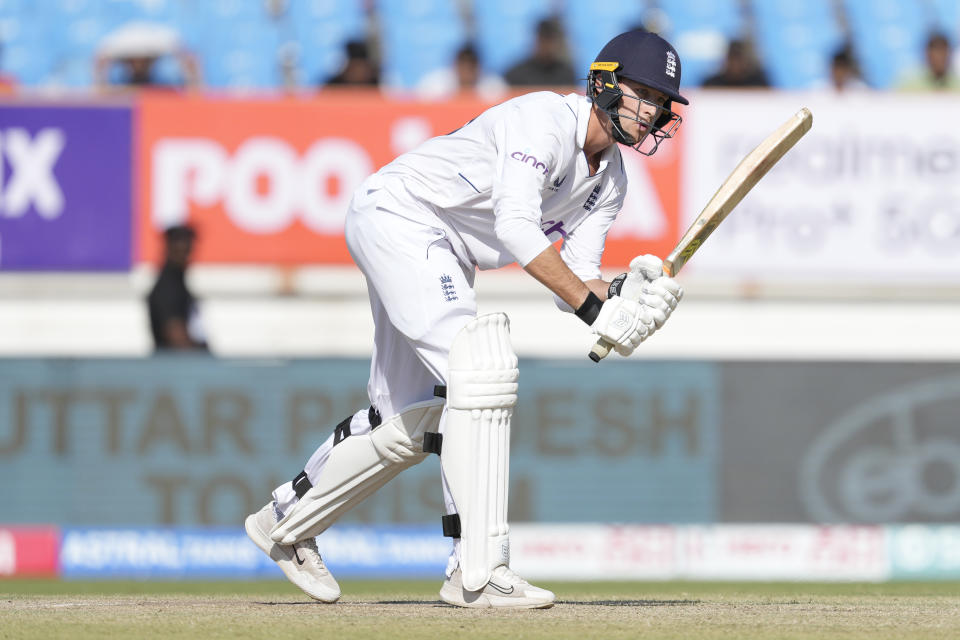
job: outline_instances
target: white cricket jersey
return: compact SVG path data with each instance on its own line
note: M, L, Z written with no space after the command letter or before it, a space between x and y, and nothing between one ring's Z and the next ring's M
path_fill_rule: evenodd
M598 172L591 177L583 150L591 104L587 97L573 93L565 96L551 92L534 92L490 108L455 132L428 140L382 168L376 176L390 189L406 191L397 195L399 214L436 226L439 221L460 260L486 270L517 262L523 267L552 243L562 239L561 257L574 273L585 280L600 277L600 259L608 230L623 203L627 182L619 149L615 144L603 152ZM404 201L417 203L416 207L402 206Z

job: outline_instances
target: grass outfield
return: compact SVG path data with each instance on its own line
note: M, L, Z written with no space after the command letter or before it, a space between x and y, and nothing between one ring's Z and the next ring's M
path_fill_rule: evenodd
M457 638L703 638L773 639L786 638L901 639L960 637L960 583L825 584L791 583L542 583L556 593L560 602L552 609L528 611L465 610L444 605L437 600L438 581L342 581L344 598L334 606L315 603L286 582L81 582L0 580L0 638L297 638L369 638L384 639Z

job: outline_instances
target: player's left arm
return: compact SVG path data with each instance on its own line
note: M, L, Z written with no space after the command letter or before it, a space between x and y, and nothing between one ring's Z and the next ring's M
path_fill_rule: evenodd
M662 327L683 296L683 290L676 281L664 275L661 258L651 255L638 256L631 261L629 271L619 275L609 282L602 279L600 265L607 235L623 203L623 196L615 196L599 207L569 234L562 245L561 258L602 301L611 296L620 296L642 304L650 308L657 329ZM555 300L560 308L566 311L573 311L557 296Z

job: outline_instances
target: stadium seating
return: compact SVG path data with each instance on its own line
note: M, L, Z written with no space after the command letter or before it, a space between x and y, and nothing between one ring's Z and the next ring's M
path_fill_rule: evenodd
M285 16L282 31L285 42L293 42L296 47L301 83L310 86L319 84L339 72L344 60L344 46L349 40L365 40L367 26L363 0L302 0L298 2L291 2Z
M534 43L537 23L552 14L553 4L548 0L473 0L473 9L477 45L482 64L484 68L497 73L504 73L514 64L531 53Z
M894 87L904 75L922 64L922 54L925 40L932 23L930 16L921 6L896 0L843 0L855 50L865 78L871 86L883 89Z
M954 45L958 44L957 39L960 39L960 3L956 0L931 0L931 8L933 12L933 18L936 28L953 37Z
M386 86L398 89L413 89L424 75L439 68L444 68L452 63L456 51L464 42L466 37L463 22L455 4L445 0L378 0L376 4L382 47L382 77Z
M685 86L696 86L719 68L724 58L727 42L731 39L746 36L746 25L739 0L660 0L659 7L665 14L668 22L664 34L676 47L682 62L682 81Z
M838 24L833 3L829 0L806 0L799 2L792 0L752 0L751 4L754 20L758 53L773 86L785 89L801 89L814 87L823 82L830 65L831 56L842 46L843 36Z
M649 4L643 1L616 3L612 3L601 12L596 11L596 0L568 0L565 4L563 20L568 37L572 63L575 71L585 77L590 64L607 41L622 32L641 25L644 13Z
M681 53L684 86L697 86L720 66L730 38L751 38L774 86L787 89L800 89L825 84L832 52L849 39L869 84L880 89L894 87L905 74L922 63L923 45L932 28L960 38L960 3L955 0L643 0L607 4L598 12L596 0L286 0L274 6L287 7L280 15L272 15L262 0L0 0L0 67L28 87L86 88L92 84L93 61L99 41L112 30L131 21L158 22L175 28L201 61L205 83L214 88L270 89L281 85L280 57L289 55L298 66L300 84L308 87L320 83L340 69L345 41L373 37L381 45L385 85L412 90L426 73L449 64L458 46L475 39L483 68L500 74L532 51L537 22L557 12L567 32L571 60L578 73L583 73L607 39L652 17ZM160 61L164 77L173 79L178 71L169 61Z

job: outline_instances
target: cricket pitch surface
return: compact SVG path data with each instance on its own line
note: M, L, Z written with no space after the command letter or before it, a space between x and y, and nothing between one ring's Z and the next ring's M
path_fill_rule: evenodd
M805 583L644 583L624 582L539 584L556 592L559 603L547 610L469 610L447 606L438 600L439 581L342 581L343 599L334 605L315 603L287 582L149 582L1 580L0 585L0 638L272 638L360 638L393 639L508 638L512 639L617 638L778 639L782 638L907 639L960 637L960 583L819 584Z

